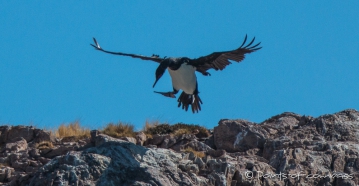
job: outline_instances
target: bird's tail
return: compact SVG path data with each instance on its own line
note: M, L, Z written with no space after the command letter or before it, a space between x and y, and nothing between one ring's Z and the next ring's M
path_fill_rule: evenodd
M182 104L182 109L186 110L187 112L189 105L191 105L192 111L193 113L197 112L198 113L201 109L200 103L201 104L203 104L199 96L198 97L198 93L194 94L187 94L183 91L178 99L178 106L179 108Z

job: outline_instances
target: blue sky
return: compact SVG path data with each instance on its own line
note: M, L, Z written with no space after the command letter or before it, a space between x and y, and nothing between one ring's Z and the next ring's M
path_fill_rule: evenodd
M0 62L0 124L25 125L31 124L49 128L78 120L81 124L91 128L98 128L110 122L130 122L140 129L146 120L158 120L171 123L181 122L201 125L211 128L217 125L220 119L245 119L256 122L260 122L274 115L284 112L293 112L304 115L318 116L323 114L336 112L349 108L359 109L359 15L358 11L359 1L283 1L262 1L117 1L2 1L0 8L0 33L1 39ZM177 101L152 92L155 91L168 91L173 90L168 71L152 89L157 64L153 62L102 53L95 50L89 45L95 37L103 48L107 50L146 55L158 54L164 56L197 58L218 51L232 50L240 46L246 33L262 43L263 49L246 56L245 60L239 64L234 63L222 71L209 71L213 76L207 77L197 74L200 96L203 101L202 111L196 115L177 108Z

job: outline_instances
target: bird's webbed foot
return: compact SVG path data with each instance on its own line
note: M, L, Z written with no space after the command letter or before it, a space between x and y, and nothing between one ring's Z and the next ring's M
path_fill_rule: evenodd
M171 92L161 92L153 91L156 93L162 94L164 96L172 98L176 98L175 94L179 93L177 92L179 91L175 90Z

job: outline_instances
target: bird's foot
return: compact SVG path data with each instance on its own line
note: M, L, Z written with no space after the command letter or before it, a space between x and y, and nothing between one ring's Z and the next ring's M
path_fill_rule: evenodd
M162 94L164 96L172 98L176 98L175 93L176 92L161 92L153 91L156 93Z
M208 72L202 72L203 75L207 76L211 76L212 75Z
M89 44L95 48L95 49L99 50L103 50L98 43L95 38L93 38L95 45L91 44Z

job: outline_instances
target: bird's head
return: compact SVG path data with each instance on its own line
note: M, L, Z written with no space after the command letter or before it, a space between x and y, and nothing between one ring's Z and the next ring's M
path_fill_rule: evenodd
M190 58L186 57L182 57L180 60L181 64L186 63L187 64L190 60Z
M166 59L162 61L156 70L156 71L155 75L156 79L153 85L153 87L155 86L157 82L162 76L169 65L170 61L169 59Z

